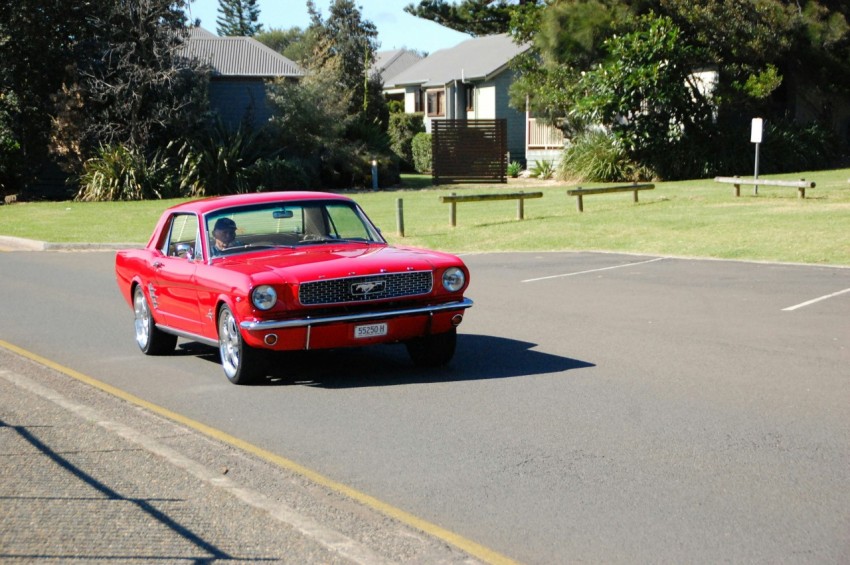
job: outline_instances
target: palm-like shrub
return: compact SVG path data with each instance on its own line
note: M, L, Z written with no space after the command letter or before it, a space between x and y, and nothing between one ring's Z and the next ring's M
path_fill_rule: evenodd
M75 199L79 201L102 201L137 200L168 197L173 196L174 179L168 160L158 152L148 159L141 150L119 146L101 147L96 156L85 162L80 180L80 187Z
M243 124L235 130L229 130L219 119L210 128L207 133L193 140L191 148L202 192L207 195L219 195L243 193L256 191L252 178L251 168L264 158L275 157L262 138L262 134Z
M544 180L552 179L555 171L553 163L550 161L542 160L544 161L536 161L534 166L530 170L530 176L533 178L538 178Z
M570 146L565 149L558 168L557 176L562 180L577 182L617 182L642 180L646 177L652 177L649 173L638 167L629 159L624 149L617 143L616 139L603 131L595 130L590 130L575 138Z
M95 156L83 164L83 171L79 178L79 189L75 197L76 201L109 201L155 199L183 197L196 197L204 194L199 180L198 159L187 143L172 142L163 150L158 150L148 157L139 149L121 145L100 148Z

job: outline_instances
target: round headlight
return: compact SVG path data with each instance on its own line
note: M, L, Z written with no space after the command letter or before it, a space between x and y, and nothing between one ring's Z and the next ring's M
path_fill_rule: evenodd
M444 289L450 292L456 292L463 288L465 281L465 276L462 269L456 267L452 267L443 272L442 282Z
M269 310L275 305L277 298L276 292L272 286L266 285L262 285L257 287L252 291L251 298L255 307L261 310Z

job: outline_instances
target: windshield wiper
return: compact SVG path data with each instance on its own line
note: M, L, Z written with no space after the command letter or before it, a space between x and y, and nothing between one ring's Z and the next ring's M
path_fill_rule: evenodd
M370 243L363 239L358 238L354 239L340 238L325 236L306 239L304 239L299 242L299 245L324 244L325 243Z

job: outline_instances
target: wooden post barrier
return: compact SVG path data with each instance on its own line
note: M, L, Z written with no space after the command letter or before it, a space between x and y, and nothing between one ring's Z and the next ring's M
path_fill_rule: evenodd
M651 190L655 188L655 184L642 184L632 183L634 184L607 187L587 188L578 187L567 191L568 196L577 196L577 208L578 212L583 212L583 198L585 195L621 192L633 192L633 202L638 204L638 192L642 190Z
M403 198L396 198L396 212L397 232L400 238L405 236L404 226L403 203Z
M448 196L440 196L440 202L450 204L450 225L456 228L456 204L462 202L475 202L505 200L517 199L517 220L524 220L524 200L531 198L542 198L543 192L533 192L529 193L521 192L517 193L491 194L465 195L457 195L455 192Z
M805 193L807 188L815 188L817 184L813 181L807 181L803 178L798 181L790 181L767 179L749 179L736 176L732 177L715 177L714 181L720 183L733 184L733 193L735 197L740 197L740 191L741 185L766 186L776 186L797 188L798 192L798 198L805 198Z

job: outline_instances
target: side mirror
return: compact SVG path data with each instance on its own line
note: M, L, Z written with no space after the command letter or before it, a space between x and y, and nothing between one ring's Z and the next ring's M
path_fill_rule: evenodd
M175 248L176 254L179 257L184 258L190 261L193 260L193 250L191 245L187 243L178 243Z

